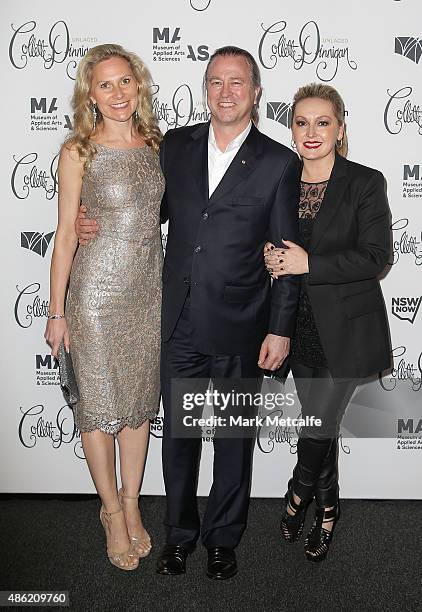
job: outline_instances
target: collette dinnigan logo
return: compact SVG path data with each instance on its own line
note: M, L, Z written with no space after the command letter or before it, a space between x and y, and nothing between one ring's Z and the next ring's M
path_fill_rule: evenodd
M400 260L404 258L409 260L417 266L422 266L422 231L409 228L409 218L403 218L394 222L391 226L393 238L393 259L392 264L397 264Z
M193 123L204 122L209 121L210 115L202 100L195 100L191 87L184 82L175 89L170 99L163 99L160 95L160 86L155 84L152 88L153 104L154 112L161 125L162 129L166 130L170 128L174 128L186 126Z
M97 42L97 37L88 37L83 40L79 37L71 38L68 26L65 21L61 20L55 22L46 33L39 35L37 29L37 22L32 20L16 26L12 22L11 26L13 33L9 45L9 59L13 67L19 70L25 69L37 61L46 70L52 69L57 64L63 64L68 77L74 81L78 62L89 50L89 44Z
M72 409L66 404L55 410L46 409L43 404L36 404L31 406L20 406L20 412L21 416L18 428L18 435L20 443L27 449L35 448L37 445L46 446L56 450L70 445L75 456L80 459L85 459L81 441L81 435L74 422Z
M15 302L14 310L14 314L17 325L22 328L26 328L30 327L36 318L45 318L48 316L49 302L47 299L43 299L40 295L41 284L37 282L36 282L25 285L16 285L18 295Z
M52 200L58 192L58 176L57 174L59 154L55 155L49 164L48 169L39 166L38 161L38 152L29 152L31 153L13 155L13 170L11 176L11 188L15 197L21 200L26 199L34 189L44 191L46 200Z
M261 23L262 34L258 48L258 57L262 66L267 69L274 69L280 61L290 62L295 70L300 70L306 65L315 65L315 77L325 82L332 81L337 74L341 65L353 70L357 70L357 63L351 58L348 38L328 37L321 37L319 26L315 21L308 21L301 29L297 38L291 38L287 31L287 21L280 20L268 25Z
M416 130L419 135L422 135L422 111L419 104L415 102L413 95L413 87L407 86L394 91L387 89L388 100L384 112L384 124L388 133L395 135L400 133L404 127L408 125Z

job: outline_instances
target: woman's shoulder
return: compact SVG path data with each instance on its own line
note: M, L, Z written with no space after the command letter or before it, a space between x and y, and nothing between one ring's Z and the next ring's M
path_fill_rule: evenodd
M77 163L84 163L80 153L80 148L75 140L69 139L64 142L61 146L60 151L60 159L65 159Z
M342 159L341 164L344 164L348 174L352 179L361 180L367 181L371 179L376 180L384 180L383 173L379 170L351 160L344 158L340 158Z

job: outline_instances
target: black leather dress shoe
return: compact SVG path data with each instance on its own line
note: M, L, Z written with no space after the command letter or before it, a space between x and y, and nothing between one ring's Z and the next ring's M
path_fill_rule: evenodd
M223 580L233 577L238 571L235 552L233 549L224 547L217 546L208 548L208 553L207 576L212 579Z
M176 545L166 544L161 552L161 553L157 562L156 572L163 575L177 575L184 574L186 570L186 558L193 551L182 545Z

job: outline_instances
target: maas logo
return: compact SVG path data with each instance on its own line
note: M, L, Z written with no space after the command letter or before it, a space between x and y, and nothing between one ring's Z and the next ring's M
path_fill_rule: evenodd
M292 122L292 109L290 104L283 102L267 102L267 118L276 121L286 127L290 129Z
M409 321L412 325L416 318L422 300L422 296L418 297L393 297L392 300L391 310L393 315L399 319Z
M60 384L59 367L58 360L50 354L43 355L39 354L35 354L35 378L37 386L59 386Z
M55 232L54 231L46 234L37 232L21 232L21 247L22 247L36 253L42 257L44 257L47 251L48 247Z
M402 419L398 419L398 433L400 434L404 433L409 434L422 434L422 418L415 422L415 420L411 418L404 420L406 419L400 418Z
M48 99L46 97L38 98L31 97L30 102L30 131L42 131L46 132L57 131L60 129L72 129L72 124L69 115L65 114L63 115L57 112L59 109L56 97Z
M161 28L157 27L153 27L152 36L153 41L152 54L153 61L166 62L179 62L183 59L188 59L194 61L207 61L210 55L208 45L201 44L196 46L192 44L182 45L180 32L181 28L177 27L173 28L167 27Z
M411 166L410 164L405 164L403 167L403 190L402 192L403 198L415 198L422 197L422 170L420 164L415 164Z
M408 37L395 37L395 53L406 57L415 63L418 64L422 55L422 41L420 38Z

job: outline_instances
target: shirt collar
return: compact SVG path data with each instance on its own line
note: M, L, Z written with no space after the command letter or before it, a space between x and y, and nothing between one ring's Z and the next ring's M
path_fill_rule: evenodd
M213 128L212 124L210 123L209 131L208 142L213 148L221 154L223 153L227 153L235 149L239 149L245 140L248 135L250 131L252 126L252 122L250 120L247 127L236 137L228 144L224 152L221 151L217 145Z

